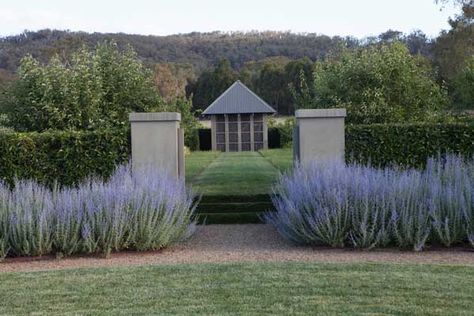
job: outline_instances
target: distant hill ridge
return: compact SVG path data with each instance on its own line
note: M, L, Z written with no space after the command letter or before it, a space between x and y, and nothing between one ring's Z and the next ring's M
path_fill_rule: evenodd
M217 64L220 59L225 59L229 60L233 68L238 69L243 66L245 62L276 56L283 56L293 59L307 57L314 61L322 58L341 45L349 47L356 47L364 44L368 39L361 40L351 37L327 36L314 33L299 33L265 31L267 32L228 32L194 33L163 36L141 35L118 33L92 33L45 29L38 31L26 31L18 35L0 37L0 68L11 72L15 71L21 58L26 54L31 54L42 62L46 62L52 55L57 54L67 57L83 45L93 47L97 42L114 40L121 48L130 45L136 50L139 57L148 65L165 62L187 63L192 65L197 72ZM416 44L425 50L430 44L424 34L418 33ZM369 40L384 39L388 34L392 36L400 36L401 32L389 31Z

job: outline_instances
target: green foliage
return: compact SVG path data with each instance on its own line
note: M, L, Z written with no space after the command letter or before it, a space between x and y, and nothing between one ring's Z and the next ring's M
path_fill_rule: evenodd
M207 71L203 72L194 85L190 88L193 93L193 105L198 109L204 110L221 94L237 80L237 73L232 68L228 60L222 59L219 63L217 67L211 71Z
M474 155L474 124L458 123L432 124L420 124L384 124L362 125L350 125L346 127L346 160L353 161L353 160L364 163L370 163L375 166L383 166L393 164L397 164L405 166L416 167L422 166L426 163L427 158L448 152L453 153L459 153L466 156L470 156Z
M250 88L255 91L260 97L271 105L278 113L286 112L281 107L285 104L289 104L287 89L287 82L284 65L272 62L266 62L258 73L255 74Z
M464 109L474 109L474 55L469 59L467 60L465 66L457 75L454 81L454 100L455 106Z
M292 90L299 90L298 83L302 75L308 82L312 83L312 69L313 63L309 58L305 58L294 60L281 56L277 56L255 61L247 62L241 70L237 73L231 69L228 62L222 61L214 70L205 72L200 76L196 84L189 87L190 92L194 93L193 101L195 106L199 108L204 108L210 104L237 79L239 79L275 109L278 113L287 115L292 114L294 109L293 102Z
M292 96L288 88L289 83L298 88L298 76L301 69L305 71L307 84L312 86L312 62L333 54L341 47L354 48L385 43L398 39L407 44L411 53L433 58L433 41L420 31L404 34L390 30L378 36L362 39L336 36L332 37L314 34L293 34L286 32L268 32L198 33L164 36L147 36L124 34L92 34L53 30L43 30L35 32L28 32L3 38L0 42L0 82L2 77L1 69L5 69L8 77L16 70L22 57L28 54L34 55L40 63L45 63L57 54L68 60L79 49L84 46L92 50L98 42L115 41L121 51L130 44L137 53L137 57L148 67L155 68L155 83L161 94L167 101L176 96L184 96L184 88L188 97L192 94L207 95L210 86L203 85L203 91L199 91L194 84L195 78L211 67L218 65L220 60L225 59L229 61L232 69L241 72L235 75L252 89L256 91L282 115L292 114L294 108ZM285 78L273 82L268 80L283 69ZM196 107L202 109L214 100L210 98L204 102L195 102ZM270 65L265 71L265 76L260 76L263 66ZM449 44L439 49L449 51Z
M11 184L15 178L24 179L33 179L45 184L51 185L55 183L62 185L70 185L75 184L87 177L94 175L102 177L109 177L118 164L129 161L130 145L128 129L119 129L103 131L52 131L40 133L26 133L4 132L0 133L0 179Z
M292 146L293 133L295 122L294 118L290 118L286 119L283 123L279 122L278 122L274 119L270 118L268 121L268 127L270 128L277 129L279 133L280 137L280 144L282 148L288 148Z
M289 87L292 97L294 101L295 109L299 108L303 108L309 106L313 101L315 97L314 91L314 87L308 84L308 81L303 71L300 71L297 84L290 83Z
M220 196L219 201L223 195L244 195L248 196L260 194L266 194L270 192L272 183L276 180L279 172L270 162L257 152L235 152L231 153L220 153L204 170L200 171L199 175L191 179L190 183L196 191L196 192L205 196ZM199 154L192 153L189 157L187 162L191 164L194 157L199 158Z
M200 124L196 118L194 113L192 110L192 104L191 100L182 97L176 99L173 106L174 110L181 113L181 125L184 129L184 140L185 144L190 150L194 151L199 149L199 134L198 132Z
M85 310L98 315L116 314L135 315L167 314L188 315L226 315L237 314L253 316L265 314L277 316L296 315L470 315L474 309L474 271L469 253L464 253L460 250L452 253L453 260L448 264L450 253L438 254L442 259L435 263L436 252L432 255L407 257L402 253L377 253L374 257L380 262L373 262L361 252L343 252L346 258L353 258L367 263L323 263L330 258L343 258L339 251L331 251L299 247L290 252L295 261L279 262L275 260L262 262L205 263L197 264L201 256L188 259L190 263L170 264L157 264L169 262L168 258L178 254L170 252L156 254L156 264L115 266L111 267L91 267L97 263L90 261L91 268L63 269L52 269L45 271L6 273L0 273L1 294L0 315L23 315L40 314L47 315L86 314ZM270 239L273 245L286 249L260 226L255 233L243 240L254 238L260 242ZM240 230L226 236L232 244L247 249L252 246L233 238ZM258 256L269 256L268 245L259 245L252 248ZM315 260L296 260L300 253ZM232 256L232 252L222 254L221 261ZM4 271L14 267L15 262L5 266ZM387 256L397 262L382 261ZM433 264L422 264L422 260ZM97 265L108 265L100 261ZM205 250L205 245L197 244Z
M403 44L397 42L387 45L371 46L354 51L344 51L340 57L326 60L322 62L316 62L314 74L314 97L309 104L298 104L302 108L313 108L344 107L348 109L347 122L368 124L377 123L397 123L411 121L424 121L434 117L443 107L446 103L446 93L436 82L431 67L423 57L410 55L408 48Z
M3 99L7 103L0 106L8 114L9 122L17 131L42 131L50 129L60 130L89 129L123 126L128 124L128 113L134 112L152 111L166 109L154 85L152 75L137 58L136 53L130 48L121 52L114 43L105 43L97 45L94 51L89 51L84 48L73 54L70 62L63 62L58 56L54 56L47 65L43 65L31 56L27 56L22 59L17 80L8 93L10 97Z
M4 212L0 212L0 262L6 257L9 251L9 245L8 241L9 231L9 227L7 219L7 214ZM0 201L2 201L2 205L0 205L0 209L4 209L5 207L3 204L4 199L0 195Z
M318 34L296 34L288 32L227 32L197 33L157 36L118 33L114 34L76 32L45 29L35 32L29 31L13 36L3 37L0 43L0 50L1 54L0 67L11 71L15 71L22 56L29 54L34 54L43 62L48 60L55 54L60 54L67 57L84 45L91 49L99 42L114 40L121 48L132 45L146 65L154 65L155 63L170 62L185 64L192 64L195 69L200 72L211 66L218 64L219 60L224 59L230 60L233 67L240 68L248 61L259 60L273 56L286 56L290 59L302 58L306 56L313 60L325 55L333 48L341 43L351 46L357 45L357 39L349 37L345 38L338 36L330 37Z
M449 24L451 25L451 29L447 31L443 31L436 40L433 47L434 62L439 69L440 74L443 80L447 81L448 85L452 85L454 80L458 73L462 70L466 63L466 60L472 57L474 53L474 39L473 35L474 29L474 1L470 0L461 0L457 3L461 4L461 13L454 18L449 20Z

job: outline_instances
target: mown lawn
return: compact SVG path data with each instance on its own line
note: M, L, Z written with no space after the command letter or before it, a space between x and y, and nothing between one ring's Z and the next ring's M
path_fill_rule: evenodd
M239 264L213 264L154 266L123 268L64 270L62 271L0 274L0 314L70 315L83 314L103 315L108 314L136 315L145 314L267 315L362 314L437 315L471 315L474 310L474 268L423 265L281 263L243 263Z
M293 152L291 148L285 148L281 149L277 149L263 150L259 152L279 170L282 172L284 172L288 170L292 167L293 163Z
M189 182L199 193L206 195L254 195L270 193L272 185L277 178L279 173L272 163L257 152L243 152L239 153L222 153L215 159L201 172L196 176L192 178ZM191 154L188 161L193 159Z
M186 182L191 182L199 174L215 159L219 156L220 152L206 151L196 151L185 157L185 172Z

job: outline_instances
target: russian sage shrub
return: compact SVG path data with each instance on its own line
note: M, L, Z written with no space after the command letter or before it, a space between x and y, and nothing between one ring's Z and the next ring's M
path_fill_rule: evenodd
M5 200L3 202L6 209L8 220L8 236L9 248L15 255L22 256L39 256L47 254L52 251L52 243L54 207L53 197L51 192L48 188L31 181L17 181L12 191L4 195Z
M473 164L466 161L460 156L452 155L428 160L425 175L429 184L430 193L429 202L430 213L432 220L433 238L447 247L464 241L469 234L465 234L469 227L474 207L472 194L474 181L474 171Z
M279 182L275 187L272 199L278 212L270 212L265 215L266 221L274 225L281 234L294 242L319 245L328 245L334 247L344 247L349 233L349 218L350 198L349 193L346 189L349 180L344 168L339 165L330 164L325 166L317 165L307 169L298 166L292 174L282 175Z
M280 233L292 241L299 243L328 245L334 247L342 247L347 244L359 248L370 248L387 245L390 240L390 234L389 192L385 183L393 180L386 177L384 172L374 170L373 168L355 165L347 167L339 163L315 163L307 168L299 166L290 174L282 175L278 183L274 188L273 202L277 212L270 212L265 215L265 220L275 226Z
M183 181L177 181L158 170L147 168L132 172L128 166L123 166L118 168L114 175L106 182L91 181L82 185L76 190L76 194L81 197L85 206L82 214L84 223L82 227L81 234L84 241L84 248L86 252L101 252L106 255L113 251L122 249L145 250L154 250L163 248L190 236L194 229L195 224L192 219L195 207L193 204L194 196L191 191L186 188Z
M8 190L4 185L4 184L0 182L0 262L7 256L9 251L8 234L8 215L6 205L6 197Z
M394 173L389 171L385 172L377 171L369 167L352 166L349 173L350 177L347 189L350 193L351 199L350 215L351 221L349 237L352 245L357 248L364 248L368 249L388 245L390 241L390 216L389 207L390 187L388 184L394 179Z
M274 226L283 236L297 243L312 244L321 244L337 247L348 245L358 248L367 248L382 247L393 244L401 248L408 248L418 251L423 250L429 241L437 241L448 247L454 244L469 241L474 247L474 162L452 154L428 160L426 169L420 170L393 167L380 169L357 164L325 163L315 163L305 167L297 166L292 173L283 174L274 188L273 201L276 211L265 214L264 219Z
M82 251L84 247L84 244L81 237L82 229L84 225L84 209L86 206L84 197L77 193L79 190L65 188L61 190L54 189L53 193L55 199L54 212L53 248L57 256L68 256Z
M428 204L427 200L428 194L428 184L425 180L421 172L414 170L401 172L397 180L391 183L392 188L390 196L391 220L395 241L400 248L411 248L416 251L423 250L430 234L431 230L431 223L428 208Z
M106 181L90 179L74 187L48 189L31 181L17 181L13 189L0 184L0 258L8 253L19 256L34 256L54 253L58 256L67 256L80 253L103 253L106 257L113 251L126 250L154 250L163 248L189 237L196 227L193 219L195 207L193 192L185 187L184 181L174 179L160 170L149 168L137 169L132 172L130 165L118 167L114 174Z

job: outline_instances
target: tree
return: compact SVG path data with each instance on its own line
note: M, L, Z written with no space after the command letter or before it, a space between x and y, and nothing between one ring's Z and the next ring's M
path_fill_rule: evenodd
M314 63L308 58L298 59L287 64L285 71L288 83L287 84L291 97L291 104L288 105L288 114L291 114L298 106L298 104L302 104L306 103L303 99L310 99L314 98L313 81L313 67Z
M133 112L149 111L167 108L154 86L151 72L147 70L137 58L136 53L130 48L120 52L115 43L103 43L97 45L95 51L90 51L84 48L73 54L71 62L63 61L56 55L44 66L31 56L27 56L22 59L18 74L18 79L9 91L5 103L0 106L6 113L11 126L20 131L43 131L49 129L89 129L118 126L128 124L128 113Z
M184 141L186 146L191 150L199 150L199 135L198 130L200 125L194 114L192 110L192 104L191 100L184 97L177 97L173 102L173 106L174 110L181 113L181 125L184 129Z
M385 43L389 43L402 40L403 34L402 32L389 29L388 31L381 33L378 37L379 41Z
M231 85L236 81L238 77L236 72L231 67L229 61L222 59L214 70L210 71L209 70L202 73L197 80L195 84L191 85L191 92L193 95L192 99L194 108L203 110L206 108L221 94Z
M444 5L448 3L453 3L454 5L463 6L471 4L471 5L473 4L473 0L435 0L435 3Z
M288 94L286 81L284 67L278 64L272 63L266 63L255 78L253 84L254 91L264 100L268 103L279 113L283 113L282 105L288 103Z
M471 58L467 60L465 66L456 76L454 82L454 103L455 107L463 109L474 109L474 56L471 56Z
M442 32L435 42L434 51L436 63L440 69L440 73L443 79L450 83L465 64L466 60L474 54L474 1L469 5L464 5L462 8L462 14L453 19L450 20L451 30Z
M293 89L299 90L299 86L300 72L303 72L308 81L312 83L312 72L313 62L308 58L304 58L295 60L291 60L283 56L274 56L276 57L267 58L257 61L248 62L240 72L239 77L246 84L274 108L280 115L291 115L294 110L294 101L292 95Z
M167 63L157 63L154 68L154 80L160 94L164 99L165 101L169 102L177 98L185 98L187 85L195 79L195 75L193 66L189 64Z
M319 108L346 107L348 111L348 123L378 123L420 121L430 119L446 105L446 95L444 90L437 84L430 63L420 56L412 56L405 45L401 43L394 43L389 45L372 46L354 51L346 51L338 58L331 58L321 62L316 62L314 74L314 91L315 97L301 107Z

